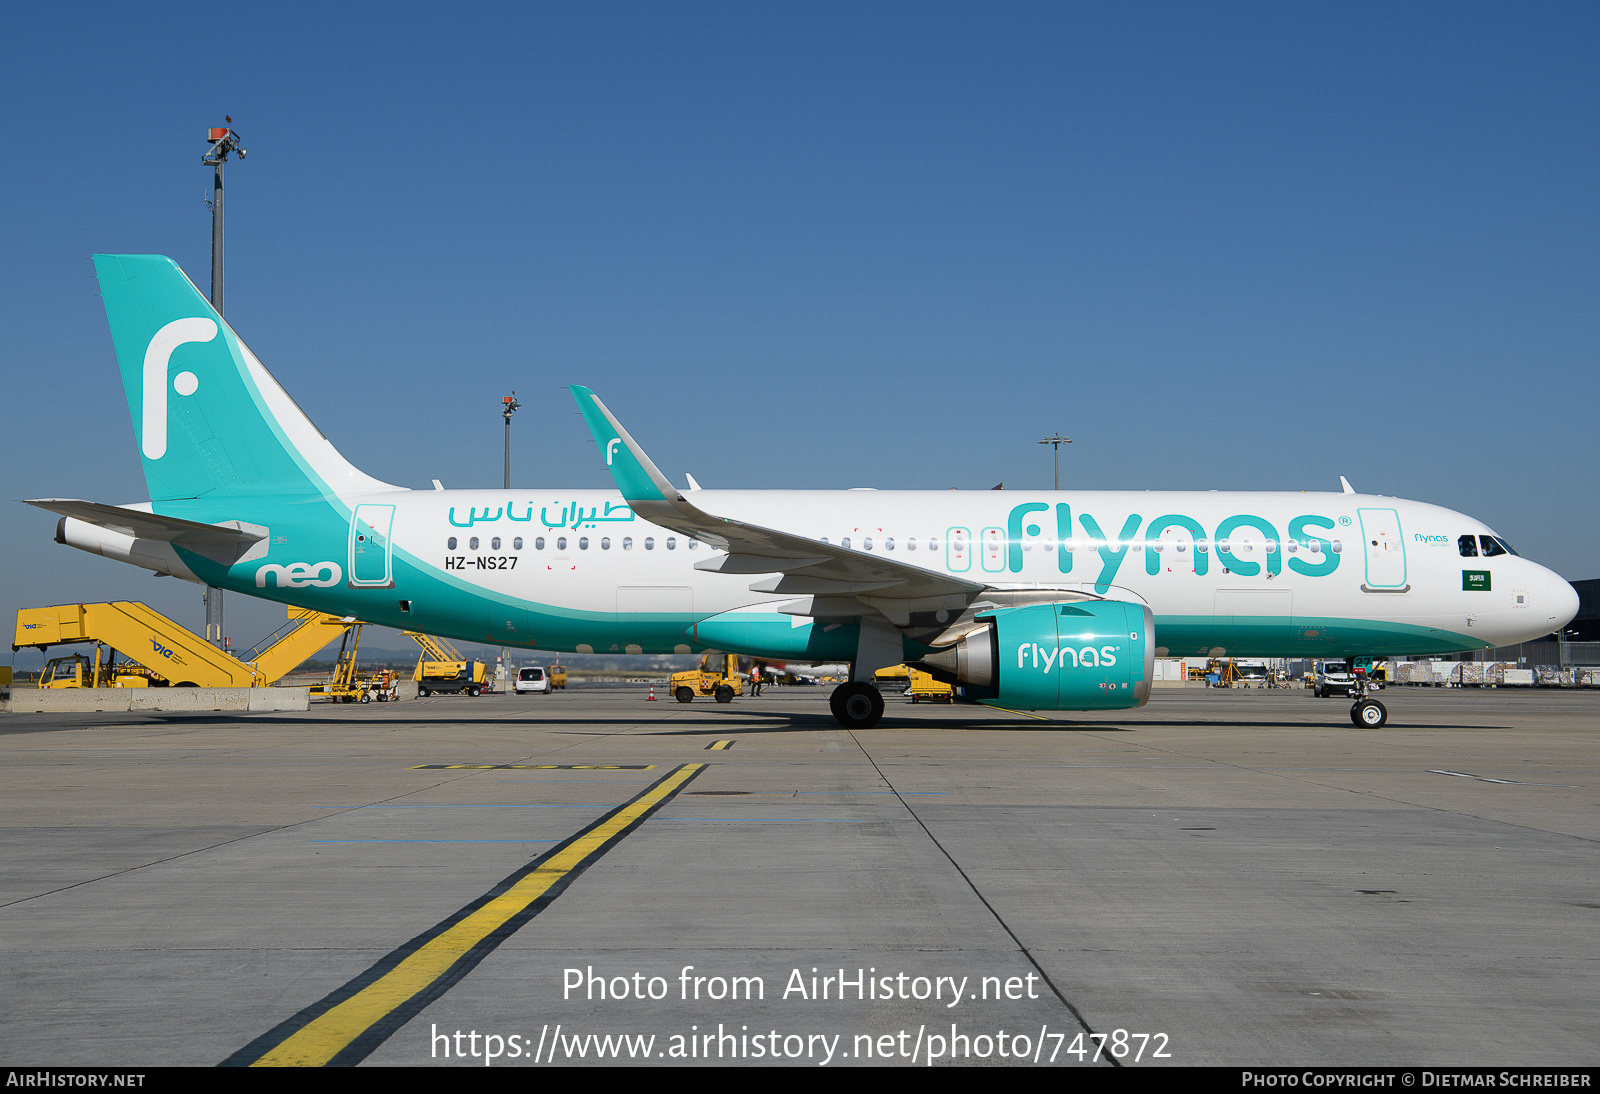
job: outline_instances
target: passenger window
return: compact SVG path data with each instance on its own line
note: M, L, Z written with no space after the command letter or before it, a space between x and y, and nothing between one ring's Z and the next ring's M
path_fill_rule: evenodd
M675 537L667 537L665 541L665 546L667 550L674 550L676 546L676 541Z
M500 537L493 537L491 541L491 550L496 551L500 551L502 542Z
M1458 538L1458 546L1460 557L1477 557L1478 553L1475 536L1471 535L1463 535Z
M1338 554L1342 552L1342 541L1338 540L1334 540L1332 543L1332 552Z
M841 542L841 546L845 549L851 549L851 541L849 537L842 537Z
M479 547L479 537L471 537L468 544L469 550L477 551Z
M1483 535L1479 537L1482 547L1482 554L1486 557L1492 557L1507 553L1504 549L1494 537Z
M567 549L567 541L566 537L558 537L556 543L557 550L564 551Z
M692 538L687 539L686 546L688 550L695 550L699 544L697 540L691 537Z
M631 537L624 537L622 541L622 550L631 550L633 543Z
M894 541L892 537L886 537L884 544L885 550L893 551L894 547Z
M863 537L862 544L863 549L868 551L872 550L872 541L871 537Z
M589 546L589 542L588 537L580 537L578 541L579 550L587 550Z
M524 545L523 537L515 537L513 540L513 550L518 551L522 550Z
M456 550L458 545L458 541L456 537L449 537L447 540L447 550L454 552Z
M940 542L937 537L930 537L928 550L936 552L939 550Z
M545 548L545 540L542 536L536 538L534 542L535 549L542 552Z
M603 537L600 542L600 546L602 550L609 550L610 548L611 542L609 537Z
M654 541L653 537L646 537L643 542L644 548L646 550L653 550L654 546Z
M910 551L916 551L916 540L912 537L908 537L906 540L906 549Z

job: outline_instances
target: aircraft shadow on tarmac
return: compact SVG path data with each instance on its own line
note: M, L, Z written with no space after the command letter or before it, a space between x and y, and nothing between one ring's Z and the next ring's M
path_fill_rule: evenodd
M1017 723L999 719L923 718L886 712L882 721L866 733L913 730L983 732L1131 732L1140 729L1221 729L1343 730L1356 728L1344 720L1290 722L1280 719L1143 719L1120 724L1044 719ZM200 712L150 712L132 720L35 723L0 722L0 735L159 725L234 725L308 727L312 720L264 713ZM842 729L830 715L714 707L695 712L703 718L723 720L722 726L700 726L635 733L639 737L716 736L730 732L749 733L811 732ZM603 727L638 726L639 717L608 715L571 716L530 712L509 716L503 712L476 717L464 716L431 717L414 721L440 727L498 725L559 725L582 734L583 727L595 727L591 732L605 732ZM1514 726L1458 723L1423 723L1392 720L1383 730L1508 730ZM361 721L412 721L396 710L396 717L365 719Z

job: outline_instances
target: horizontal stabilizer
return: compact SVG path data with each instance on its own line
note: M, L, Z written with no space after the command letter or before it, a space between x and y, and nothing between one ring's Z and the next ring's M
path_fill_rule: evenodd
M200 523L117 506L74 499L32 499L25 503L138 539L167 542L190 548L219 547L246 547L267 538L266 530L252 530Z

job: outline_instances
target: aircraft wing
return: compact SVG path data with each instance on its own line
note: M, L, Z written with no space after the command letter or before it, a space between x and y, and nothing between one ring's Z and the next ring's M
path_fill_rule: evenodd
M731 574L770 575L749 585L752 591L819 598L859 598L893 618L908 612L965 608L986 586L976 582L818 540L707 513L690 502L665 477L591 389L574 385L571 390L622 495L634 512L655 524L697 539L727 553L698 562L695 569Z
M201 523L122 507L74 499L32 499L25 503L135 538L173 543L189 548L247 547L265 538L267 533Z

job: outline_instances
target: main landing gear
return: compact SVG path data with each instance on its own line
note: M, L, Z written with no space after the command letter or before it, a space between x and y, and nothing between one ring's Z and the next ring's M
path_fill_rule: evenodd
M835 689L830 697L830 705L832 712L841 725L848 729L866 729L876 725L884 714L884 701L876 686L870 683L858 681L841 685Z

